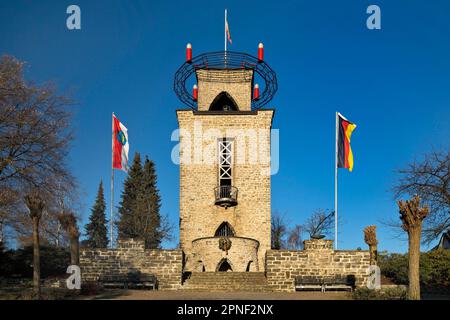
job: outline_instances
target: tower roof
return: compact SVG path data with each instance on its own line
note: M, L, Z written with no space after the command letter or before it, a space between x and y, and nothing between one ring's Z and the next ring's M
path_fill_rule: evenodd
M220 51L201 54L184 63L178 70L175 75L174 84L174 90L180 101L194 110L197 110L197 101L186 87L186 82L192 77L197 77L197 70L253 70L253 78L256 73L264 83L263 87L264 89L260 95L258 100L254 100L250 103L253 111L261 108L272 100L278 88L277 82L277 78L275 73L266 62L248 54L244 53L228 51ZM231 77L223 78L223 73L210 73L214 76L208 78L208 81L215 81L222 82L226 81L235 82L241 81L237 77Z

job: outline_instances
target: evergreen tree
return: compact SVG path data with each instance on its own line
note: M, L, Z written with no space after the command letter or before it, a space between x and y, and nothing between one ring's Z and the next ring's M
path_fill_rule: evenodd
M89 218L89 223L85 227L85 231L87 238L86 242L88 247L93 248L106 248L108 244L107 228L106 211L106 205L102 181L101 181L99 186L96 200L94 205L91 210L91 214Z
M157 187L157 178L154 163L146 157L143 167L139 153L136 153L132 166L129 171L129 175L125 181L122 199L119 210L120 218L118 224L119 238L139 238L145 240L145 244L147 248L158 248L163 238L167 235L168 231L166 227L161 227L160 204L161 201Z
M133 163L128 172L128 175L124 183L124 188L122 192L119 210L119 221L117 222L118 232L119 239L128 238L142 238L142 232L140 232L140 227L137 218L137 208L136 204L139 190L142 182L142 177L143 173L140 154L136 152L134 158Z
M140 218L142 227L143 237L145 240L147 248L159 248L163 236L160 231L161 220L160 211L161 202L158 189L157 188L157 178L154 163L146 157L143 169L142 179L138 195L137 208L137 213Z

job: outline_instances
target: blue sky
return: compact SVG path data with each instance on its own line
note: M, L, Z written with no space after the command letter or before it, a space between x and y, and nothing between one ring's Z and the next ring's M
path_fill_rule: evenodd
M351 249L364 246L362 229L369 224L378 224L379 250L404 252L407 246L405 241L393 238L393 233L379 222L399 215L390 189L396 180L395 170L434 148L448 148L450 133L450 24L448 17L450 2L446 1L267 1L112 1L46 1L0 0L0 54L9 54L27 62L26 77L38 82L48 80L56 82L62 92L69 92L78 102L74 108L76 137L70 155L69 164L80 185L83 223L87 220L100 179L104 180L108 202L111 159L111 114L113 110L128 128L132 154L137 151L155 160L162 199L162 212L168 214L178 233L178 167L171 162L171 151L176 143L170 141L171 132L177 127L175 109L184 107L177 99L172 89L174 73L184 61L185 43L192 42L195 54L223 49L223 10L227 7L233 44L228 49L256 54L258 42L264 42L266 60L278 75L279 91L269 106L276 109L273 127L280 129L280 172L272 178L272 210L280 212L292 224L301 223L317 208L333 208L334 176L334 112L339 111L358 125L351 139L356 164L352 173L340 169L339 208L343 223L340 229L340 248ZM82 14L82 30L71 31L66 28L66 8L71 4L79 4ZM382 30L366 29L366 9L372 3L381 7ZM124 173L116 172L116 197L118 202ZM164 244L170 248L178 244L176 240Z

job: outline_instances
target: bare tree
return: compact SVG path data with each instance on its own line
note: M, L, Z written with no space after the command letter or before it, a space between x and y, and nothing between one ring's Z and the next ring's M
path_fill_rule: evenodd
M72 139L72 135L69 129L69 123L71 115L66 108L71 102L65 97L56 94L54 86L50 85L37 86L26 82L23 76L23 70L24 64L7 55L0 60L0 183L2 188L8 186L14 189L19 189L24 185L51 191L58 185L73 186L73 179L68 172L64 161L68 152L69 143Z
M444 232L450 228L450 151L435 151L423 157L425 158L419 162L416 161L410 164L404 169L399 170L400 178L398 183L394 188L395 198L399 199L404 196L412 197L418 195L429 208L429 214L423 226L423 242L429 244L438 238Z
M334 226L334 211L329 213L323 209L318 209L308 218L303 226L304 231L308 233L311 238L316 238L321 237L328 236L332 233Z
M372 225L374 226L369 226L364 229L364 239L365 243L369 246L370 258L370 264L372 265L376 265L377 263L377 247L378 241L376 235L376 226Z
M7 187L0 189L0 243L4 245L6 243L5 234L5 227L8 222L8 218L11 213L17 208L17 204L18 196L16 191Z
M277 250L285 248L285 238L287 231L287 227L283 217L278 213L276 212L272 215L271 228L271 248Z
M303 241L302 237L303 229L301 225L295 225L288 233L287 244L287 248L291 250L299 250L303 248Z
M408 278L409 276L408 297L412 300L420 300L420 280L419 276L420 254L420 240L422 229L422 223L429 213L428 207L420 207L420 196L415 196L410 200L402 201L398 201L400 216L402 223L402 228L408 233L409 247L409 271Z
M13 226L20 238L31 240L32 230L29 216L23 209L23 195L32 189L46 194L46 209L40 218L42 233L57 242L59 235L55 235L57 219L53 209L55 205L50 197L58 198L62 193L67 196L75 194L75 184L74 179L66 167L66 158L72 136L69 126L71 114L66 107L72 103L68 98L57 94L54 86L47 84L39 86L26 81L23 75L24 63L5 55L0 61L0 199L5 190L10 190L18 205L18 209L5 211L4 221Z
M40 258L39 225L40 221L45 204L38 190L36 189L26 195L24 199L25 203L29 210L29 215L32 220L33 224L33 242L34 246L33 253L33 287L36 300L40 298Z
M76 215L71 212L64 212L58 216L60 223L63 228L68 234L70 238L70 247L71 261L71 265L79 265L79 238L80 234L77 222Z

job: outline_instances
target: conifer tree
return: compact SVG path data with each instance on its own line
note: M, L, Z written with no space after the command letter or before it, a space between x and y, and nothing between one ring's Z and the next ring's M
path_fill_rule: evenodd
M140 217L143 235L141 236L145 239L146 247L149 248L158 248L161 242L163 236L160 229L161 224L160 207L161 206L160 201L159 191L157 188L157 178L154 163L146 157L143 169L143 174L137 201L137 213Z
M142 181L143 172L140 154L136 152L134 158L133 163L128 172L128 175L124 183L124 188L122 192L119 210L119 220L117 223L119 239L134 238L143 238L143 234L140 231L141 226L139 225L137 213L137 205L136 205L138 194Z
M170 227L166 222L161 220L160 211L161 202L157 185L157 178L154 163L146 157L143 167L142 165L140 155L136 153L133 163L129 171L129 174L125 181L122 197L119 210L120 218L117 224L119 233L119 238L138 238L144 240L146 248L158 248L163 238L169 237Z
M95 203L91 210L91 214L89 218L89 223L85 227L85 231L87 238L87 246L91 248L106 248L108 244L107 225L106 212L106 205L102 181L101 181L99 186L97 195Z

